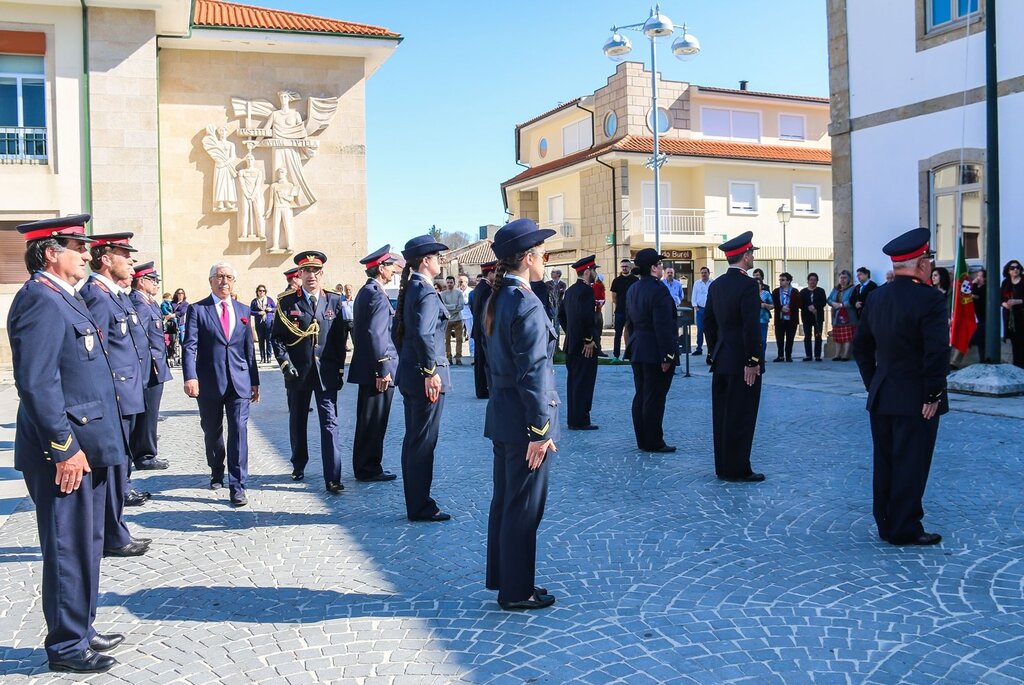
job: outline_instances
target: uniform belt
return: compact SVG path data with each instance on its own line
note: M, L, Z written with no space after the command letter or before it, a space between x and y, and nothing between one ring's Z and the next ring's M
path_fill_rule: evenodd
M511 375L491 375L489 381L490 388L513 388L519 385L517 376Z

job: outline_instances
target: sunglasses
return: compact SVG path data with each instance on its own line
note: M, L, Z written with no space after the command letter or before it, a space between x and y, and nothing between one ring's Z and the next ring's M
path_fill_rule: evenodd
M545 251L539 253L534 250L530 250L530 254L540 257L543 263L546 264L548 263L550 257L549 253Z
M1021 270L1021 266L1019 265L1010 265L1009 267L1008 265L1008 270Z

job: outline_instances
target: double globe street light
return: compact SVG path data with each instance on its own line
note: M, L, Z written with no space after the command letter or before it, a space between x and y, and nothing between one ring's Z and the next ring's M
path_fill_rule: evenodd
M656 5L651 11L650 17L643 23L611 27L612 34L603 47L604 54L615 63L624 61L633 48L629 38L619 33L620 29L640 31L651 41L651 66L652 104L650 117L648 123L653 135L653 154L646 165L654 170L654 228L655 250L661 252L660 229L660 166L666 162L666 156L661 154L659 148L659 137L661 125L658 104L656 43L658 38L666 38L678 32L670 18L660 12L660 5ZM681 33L672 43L672 52L678 59L685 59L699 53L701 49L700 43L696 37L688 33L684 23Z

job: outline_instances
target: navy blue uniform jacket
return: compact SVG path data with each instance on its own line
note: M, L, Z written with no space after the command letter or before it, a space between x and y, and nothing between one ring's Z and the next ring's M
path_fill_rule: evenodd
M474 288L472 295L472 301L471 310L473 317L473 324L471 332L471 336L478 338L483 335L483 317L487 302L493 289L491 284L485 279L479 281Z
M124 417L144 413L145 405L143 392L148 382L152 358L146 333L128 296L123 294L119 299L117 292L111 292L108 286L92 275L80 291L97 324L105 336L111 367L118 386L118 403Z
M496 297L492 333L485 338L485 348L490 376L490 392L485 421L485 436L495 441L516 443L559 439L558 396L555 386L552 359L556 343L556 335L545 306L526 285L507 278L505 286L491 296Z
M869 307L865 307L853 343L853 354L868 393L867 410L880 415L920 416L923 404L939 401L939 415L948 412L948 397L946 390L949 354L949 331L945 296L937 289L928 286L908 276L897 276L893 282L872 292Z
M186 333L184 342L182 367L185 380L198 380L200 384L200 393L209 392L212 386L221 397L226 394L229 382L240 397L248 398L252 387L259 386L259 376L251 328L248 324L249 308L231 300L235 315L235 326L229 341L225 337L213 295L189 306L186 319Z
M596 303L593 288L579 278L574 284L567 289L559 306L558 315L559 323L565 331L564 351L568 354L581 354L585 344L593 341L600 332L597 326L597 318L595 314Z
M143 294L138 290L133 290L129 297L134 306L141 324L146 331L152 359L147 386L151 387L168 381L173 378L166 360L166 350L162 317L159 305L147 301Z
M408 393L424 393L424 379L437 375L442 379L442 393L451 389L451 383L445 343L445 330L448 318L448 313L432 283L417 274L412 274L407 284L403 301L403 337L399 350L399 360L396 383L401 391Z
M760 337L760 296L758 283L736 268L728 268L726 273L714 280L709 287L704 317L704 332L712 362L712 372L726 374L742 374L746 367L759 366L764 370Z
M645 276L631 286L626 293L626 325L629 330L629 338L626 353L632 363L678 363L678 335L675 303L667 287L659 280L652 276Z
M394 310L384 289L376 279L371 278L358 292L353 303L353 321L357 323L352 329L353 352L348 375L348 383L373 385L377 379L390 375L393 382L397 374L398 355L391 333L394 314Z
M45 276L36 273L15 295L8 315L7 330L12 349L14 377L20 399L15 442L15 468L23 471L32 460L65 461L82 449L91 467L108 467L126 463L126 436L117 402L114 375L109 364L106 345L89 310Z
M343 326L334 324L341 321L341 295L333 291L323 290L317 301L315 314L311 309L304 291L300 290L286 294L280 298L272 329L272 338L275 357L280 365L289 362L300 372L298 378L290 382L297 383L305 380L312 373L321 391L334 391L342 388L346 353L346 332ZM289 327L304 331L308 330L315 320L319 330L314 348L314 336L298 337Z

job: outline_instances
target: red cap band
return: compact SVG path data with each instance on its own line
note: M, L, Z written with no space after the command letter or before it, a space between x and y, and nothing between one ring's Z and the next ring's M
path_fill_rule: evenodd
M584 264L574 267L577 273L581 273L587 269L591 268L596 265L596 260L590 261Z
M487 273L491 272L496 271L496 265L482 265L481 268L481 272L483 273Z
M890 258L892 262L903 262L920 256L928 252L930 247L929 243L925 243L924 245L917 249L905 254L899 255L891 255Z
M108 239L101 239L103 238L94 240L94 245L97 246L114 245L112 246L129 245L130 247L130 239L126 238Z
M324 263L317 257L311 255L299 260L297 264L300 268L304 266L310 265L322 267Z
M730 257L738 255L743 253L749 250L754 246L749 242L744 245L738 248L724 252L726 257Z
M67 237L72 238L76 236L85 236L85 227L81 225L76 225L57 228L47 228L26 232L24 235L26 241L29 241L54 237Z
M138 271L134 272L133 278L137 279L147 275L154 274L156 271L156 269L152 267Z
M375 267L381 264L386 261L395 261L395 257L389 253L385 253L385 254L378 258L372 261L365 264L365 268L367 269Z

